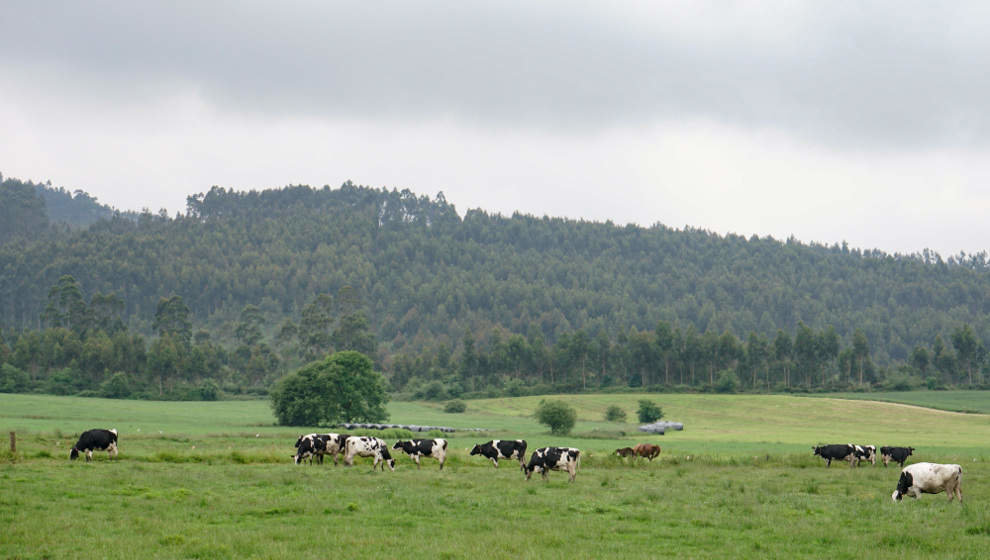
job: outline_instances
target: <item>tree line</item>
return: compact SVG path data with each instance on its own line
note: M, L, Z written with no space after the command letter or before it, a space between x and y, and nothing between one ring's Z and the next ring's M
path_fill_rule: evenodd
M645 227L469 210L462 217L441 193L431 198L403 190L374 189L346 183L339 188L296 186L243 193L218 187L188 198L185 213L104 214L89 225L64 226L77 200L93 209L94 198L6 177L0 186L0 249L0 322L7 354L21 357L3 361L24 373L34 388L46 372L77 368L91 379L123 372L139 394L164 395L211 380L234 391L266 390L277 377L338 347L362 351L389 376L393 390L416 392L442 386L447 393L518 389L519 384L552 388L655 387L713 388L722 378L742 389L817 389L845 384L881 386L906 379L915 384L982 386L987 368L983 350L990 339L990 274L985 253L944 257L930 251L906 255L769 238L720 235L694 228ZM72 295L53 309L50 289L70 275L92 317L87 328L74 326ZM163 329L162 301L181 302L189 328ZM86 360L109 343L110 355L134 358L106 363ZM59 200L61 218L53 219L45 200ZM24 357L42 347L62 358ZM135 351L123 351L125 336Z

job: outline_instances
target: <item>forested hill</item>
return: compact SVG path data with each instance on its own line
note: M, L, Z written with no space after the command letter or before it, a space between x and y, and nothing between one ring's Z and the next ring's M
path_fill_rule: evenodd
M6 331L40 328L50 289L64 274L76 278L84 295L115 293L123 302L123 320L134 330L151 335L156 307L162 299L179 294L191 312L194 328L208 329L216 341L233 340L236 321L247 304L261 309L266 339L272 339L286 318L298 322L301 310L319 294L344 294L365 312L383 357L444 347L455 353L467 333L483 347L495 331L501 339L513 333L552 344L562 335L578 331L612 338L638 331L653 331L660 320L700 333L773 336L779 329L792 334L802 322L817 330L832 326L846 345L861 328L877 363L908 359L912 349L967 323L986 346L990 332L990 279L985 254L944 259L935 253L908 256L763 238L719 235L697 229L628 226L524 215L504 216L471 209L461 217L440 193L433 199L408 192L359 187L348 182L336 189L299 186L240 193L218 187L188 198L187 213L178 217L145 212L133 220L113 214L81 230L54 230L0 246L0 323Z
M101 219L108 219L118 214L136 220L137 214L133 212L121 212L101 203L82 190L69 191L63 187L52 187L50 183L36 183L0 176L0 244L12 239L42 235L48 232L50 227L59 224L74 228L86 227Z

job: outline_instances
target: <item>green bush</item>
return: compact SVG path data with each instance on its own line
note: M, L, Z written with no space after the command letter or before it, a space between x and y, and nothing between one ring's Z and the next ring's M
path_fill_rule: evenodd
M715 387L715 391L719 393L734 393L741 385L739 378L733 370L728 369L720 371Z
M644 399L638 401L639 406L637 412L638 420L642 423L650 423L655 422L663 418L664 415L662 409L656 404L651 401Z
M549 427L552 434L557 435L568 435L576 423L576 410L562 401L548 401L544 399L540 401L535 413L536 418L538 422Z
M0 392L10 393L21 392L27 390L29 382L27 373L8 363L4 363L0 368Z
M627 413L620 407L616 405L610 405L607 409L604 416L605 420L611 422L625 422L627 418Z
M116 398L120 399L127 398L132 394L131 384L127 375L123 372L117 372L101 383L100 390L102 396L109 398Z
M199 387L199 392L202 400L207 401L214 401L218 400L220 393L220 386L212 379L204 379Z
M443 410L447 413L462 413L466 411L467 407L466 402L459 400L452 400L447 402Z

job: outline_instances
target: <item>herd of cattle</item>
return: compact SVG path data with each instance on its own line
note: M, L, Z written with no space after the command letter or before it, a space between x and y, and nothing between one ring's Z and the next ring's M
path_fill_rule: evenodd
M957 497L961 503L962 499L961 483L962 469L959 464L941 464L926 462L917 463L904 467L905 460L914 453L914 447L899 447L885 446L880 448L880 454L885 467L892 461L899 463L902 469L896 488L891 497L896 502L906 495L917 498L924 493L937 494L945 491L950 501ZM812 448L815 454L825 460L827 468L833 460L842 460L849 461L851 467L855 467L862 461L869 461L872 465L876 464L876 447L872 445L859 445L851 444L840 444L820 445Z
M856 467L860 461L867 461L874 465L876 464L877 448L873 445L839 444L813 446L814 454L823 458L826 462L826 467L830 466L832 460L842 460L849 461L851 467ZM914 447L890 447L886 446L880 448L880 453L885 468L890 461L898 462L902 468L905 461L914 451Z
M946 492L950 501L957 497L962 502L961 482L962 470L959 464L917 463L904 467L904 462L914 452L914 447L880 447L880 454L885 468L890 461L898 462L902 469L896 488L892 495L893 501L900 501L904 495L919 498L922 493L936 494ZM373 457L372 469L389 467L392 472L396 467L386 442L382 438L330 433L323 434L311 433L299 437L295 444L296 452L292 457L295 464L305 461L322 463L325 455L330 455L336 465L341 454L346 465L351 466L355 457ZM492 440L475 446L470 451L470 456L479 455L492 461L497 469L499 459L517 460L527 480L537 471L545 480L550 470L568 471L570 483L575 480L581 450L570 447L545 447L534 450L528 463L524 459L527 447L526 440ZM813 446L814 454L825 460L827 468L835 460L849 461L852 468L864 460L876 465L877 449L875 445L858 445L849 443ZM70 452L70 459L76 460L80 453L84 453L87 461L91 461L93 451L107 451L111 458L118 454L118 432L114 429L92 429L83 433ZM390 449L405 452L419 467L421 457L430 457L437 460L442 471L447 455L448 443L445 438L398 440ZM644 457L651 461L661 453L660 446L653 444L639 444L632 448L628 447L617 449L614 453L621 457Z
M372 470L380 467L384 471L385 465L393 472L396 464L384 439L371 436L354 436L332 433L321 434L311 433L299 437L295 442L296 452L292 457L295 464L305 461L322 463L325 455L330 455L337 466L338 456L342 454L345 465L351 466L356 456L373 458ZM566 470L569 474L571 483L575 478L580 449L566 447L544 447L533 452L528 463L524 460L527 444L525 440L492 440L483 444L476 444L469 455L480 455L492 461L497 469L499 459L516 459L528 480L534 472L540 472L545 480L549 470ZM425 439L398 440L390 449L405 452L420 468L420 458L425 457L437 459L441 471L446 460L448 444L447 440L441 438Z

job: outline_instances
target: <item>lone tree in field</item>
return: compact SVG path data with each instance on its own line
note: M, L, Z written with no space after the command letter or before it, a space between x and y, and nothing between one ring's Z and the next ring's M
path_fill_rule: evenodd
M363 354L353 351L336 352L321 361L311 363L283 378L275 385L270 395L272 407L280 425L305 425L332 424L344 422L379 422L387 419L388 415L384 408L387 401L384 376L373 370L371 360Z
M541 400L536 410L535 415L539 423L543 424L549 427L552 434L557 435L567 435L575 425L576 421L576 410L562 401L553 401Z
M664 415L662 410L658 405L651 401L644 399L638 401L639 407L637 411L637 415L640 422L645 423L651 423L660 420Z
M611 422L625 422L627 417L626 412L622 408L617 405L610 405L607 409L604 416L604 420Z

